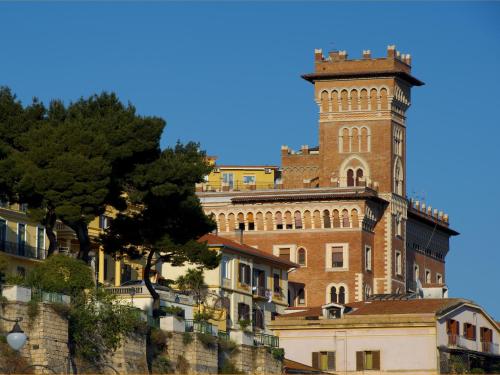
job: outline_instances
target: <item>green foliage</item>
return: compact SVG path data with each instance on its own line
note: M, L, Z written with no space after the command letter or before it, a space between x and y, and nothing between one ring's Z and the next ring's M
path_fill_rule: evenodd
M471 374L484 374L486 373L484 369L480 368L473 368L468 372Z
M182 355L178 355L177 359L176 368L176 372L182 374L188 374L190 369L190 365L186 358Z
M33 270L27 277L26 284L32 287L40 289L49 292L54 292L66 294L74 297L81 294L86 289L93 288L94 286L92 271L84 262L65 255L55 254L36 266Z
M165 356L159 356L153 360L152 367L152 374L168 374L172 373L172 365L169 359Z
M219 373L222 374L244 374L244 372L237 369L236 365L230 360L229 359L225 359L222 365L219 369Z
M238 346L234 341L230 340L221 339L219 338L218 342L220 350L231 353L236 353L238 350Z
M63 303L52 303L50 306L61 318L65 319L69 319L71 315L71 306L67 304Z
M203 333L197 333L197 337L202 344L207 348L214 348L217 344L217 339L216 337L209 334Z
M211 311L204 310L204 311L195 312L193 317L195 319L193 320L198 322L205 321L205 322L213 318L213 314Z
M174 306L168 305L170 306L162 306L161 308L162 312L163 312L168 315L180 317L184 314L184 309L178 306Z
M186 291L190 292L194 297L195 301L199 304L205 301L208 291L208 287L204 280L203 269L195 269L189 268L184 275L179 276L175 281L176 286L179 290Z
M157 328L152 328L150 334L150 343L161 350L166 346L168 335L167 337L167 333Z
M8 274L5 278L5 284L8 285L25 285L26 281L26 278L19 274Z
M184 332L183 334L183 338L182 340L184 345L189 345L193 340L193 336L192 334L188 332Z
M283 361L284 357L285 357L285 353L283 348L272 348L271 351L272 357L279 361Z
M39 301L35 299L31 299L27 304L27 313L30 320L29 324L33 324L34 320L35 320L39 313L40 308L39 307Z
M247 329L251 324L251 320L247 319L242 319L238 321L238 325L239 325L242 331L247 331Z

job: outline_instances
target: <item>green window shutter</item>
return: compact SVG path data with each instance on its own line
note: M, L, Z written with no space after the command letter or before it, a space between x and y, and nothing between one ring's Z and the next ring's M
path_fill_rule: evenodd
M335 352L329 352L327 353L328 357L328 370L334 370L336 369Z
M312 367L316 369L319 369L319 352L313 352L312 355Z
M362 351L358 351L357 353L356 351L356 370L358 371L362 371L364 368L364 354Z
M380 351L373 351L373 370L380 370Z

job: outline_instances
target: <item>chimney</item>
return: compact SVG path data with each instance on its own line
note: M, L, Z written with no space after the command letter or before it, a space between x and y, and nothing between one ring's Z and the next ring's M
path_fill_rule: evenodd
M347 53L344 49L343 51L339 51L339 57L340 61L344 61L347 60Z
M371 51L369 50L363 50L363 59L371 59Z
M396 56L396 46L394 45L389 45L387 48L387 57L390 58L395 58Z
M324 60L322 49L315 49L314 54L315 52L315 62L319 62Z

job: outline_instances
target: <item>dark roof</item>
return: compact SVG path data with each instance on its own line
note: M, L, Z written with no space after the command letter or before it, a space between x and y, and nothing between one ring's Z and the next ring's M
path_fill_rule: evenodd
M433 217L429 216L414 208L410 206L408 208L408 216L411 218L417 219L426 223L426 224L434 226L437 225L439 229L453 236L459 235L460 233L450 228L448 224Z
M206 234L198 239L199 242L206 242L210 246L218 246L225 247L243 254L266 259L275 263L287 266L289 268L297 268L301 267L297 264L286 260L244 244L239 243L213 234Z
M347 78L360 78L383 77L398 77L405 80L409 83L414 86L421 86L425 83L406 72L402 71L396 71L386 70L388 71L362 72L335 72L311 73L302 75L301 77L309 82L313 83L317 80L333 79L338 78L344 79Z
M325 374L321 370L304 364L299 362L298 362L285 358L283 361L283 372L286 374Z

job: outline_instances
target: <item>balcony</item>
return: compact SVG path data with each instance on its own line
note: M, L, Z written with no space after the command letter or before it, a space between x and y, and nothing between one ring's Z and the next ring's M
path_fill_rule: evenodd
M492 342L487 342L483 341L482 343L481 341L481 351L485 353L488 353L498 355L500 354L499 346L500 345Z
M218 332L217 331L213 325L205 321L198 321L190 319L185 319L185 332L193 332L211 335L214 336L218 336Z
M268 296L270 292L264 287L257 286L251 289L254 297L261 298L268 298Z
M281 189L283 184L271 183L262 183L246 184L242 182L235 182L230 184L221 182L223 183L212 184L206 183L197 184L196 187L197 192L218 192L241 191L262 190Z
M267 334L259 333L254 333L254 345L257 346L266 346L270 347L275 348L279 347L279 337Z
M35 247L29 245L25 243L21 243L6 241L2 241L4 242L0 242L0 251L13 255L34 259L42 260L46 258L46 249L39 249Z

